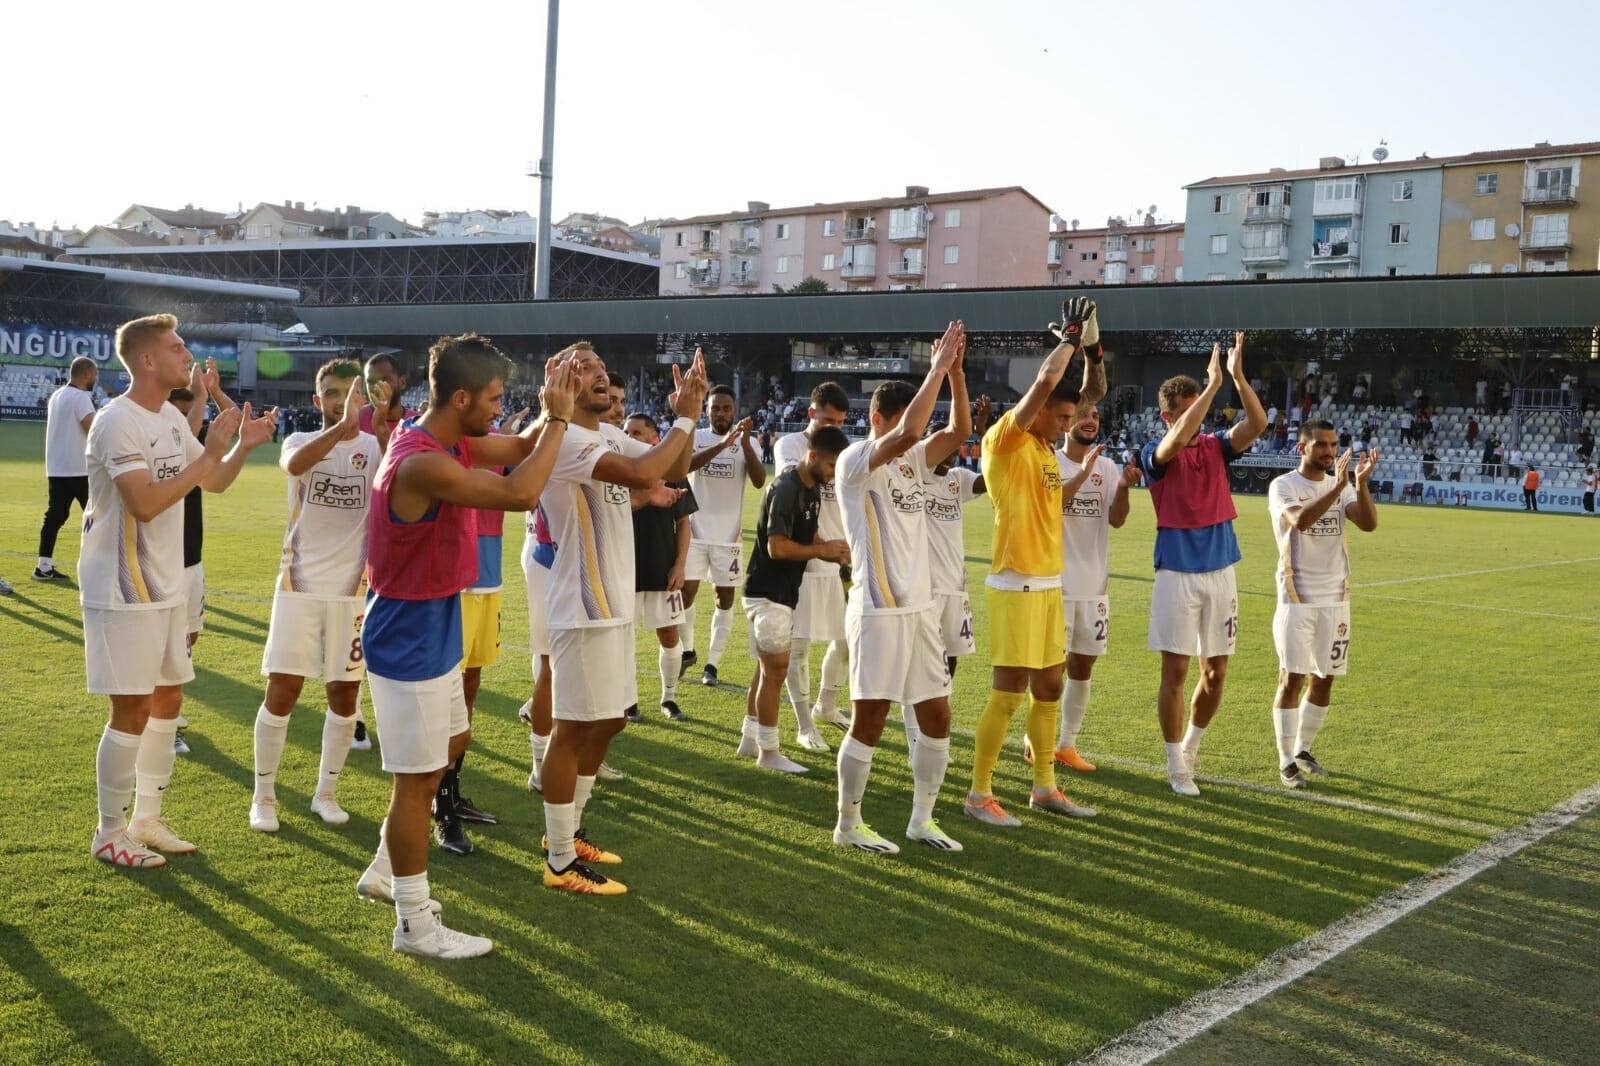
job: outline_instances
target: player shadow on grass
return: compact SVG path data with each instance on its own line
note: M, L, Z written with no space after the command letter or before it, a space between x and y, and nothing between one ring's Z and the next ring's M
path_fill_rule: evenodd
M29 611L17 609L23 606L68 622L68 616L44 608L34 600L17 597L0 601L0 615L8 616L70 646L75 645L81 649L83 641L80 616L71 620L77 624L74 630L62 629L32 615Z
M96 1060L127 1066L137 1063L159 1063L163 1056L101 1006L102 995L69 978L42 956L21 929L0 921L0 955L4 960L3 966L33 991L37 1001L49 1009L61 1027L71 1034L75 1044L89 1050ZM35 1046L35 1051L42 1051L51 1045L43 1043Z
M214 602L206 602L205 611L207 619L214 617L222 617L241 625L248 626L257 630L263 635L268 631L269 625L267 621L257 617L226 609L219 606ZM241 636L241 639L261 641L263 636Z

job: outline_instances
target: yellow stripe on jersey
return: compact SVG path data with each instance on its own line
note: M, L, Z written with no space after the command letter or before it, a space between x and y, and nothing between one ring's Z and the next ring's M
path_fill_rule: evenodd
M608 620L613 617L601 576L595 519L583 489L579 488L574 494L579 524L582 561L582 576L585 586L583 598L586 606L592 602L595 613L594 620Z
M295 546L296 524L302 513L306 492L305 486L302 481L297 490L288 524L289 531L281 555L279 588L284 591L294 591L291 576L291 571Z
M1298 532L1293 528L1294 522L1286 513L1279 520L1290 528L1285 530L1286 535L1281 542L1280 553L1280 562L1283 572L1283 583L1285 602L1292 604L1297 604L1302 602L1296 582L1297 570L1296 564L1299 545Z
M994 508L993 556L990 570L991 574L1011 570L1024 575L1051 576L1060 574L1063 563L1061 535L1061 487L1059 465L1051 445L1015 424L1014 412L1008 412L984 435L981 462L987 492Z
M139 602L146 603L152 602L142 571L138 556L138 535L137 522L131 515L123 514L123 552L128 571Z
M897 608L899 605L888 580L884 558L882 533L876 507L877 499L869 492L866 496L864 509L867 523L869 547L872 557L870 561L871 569L871 581L876 592L877 606L884 608Z

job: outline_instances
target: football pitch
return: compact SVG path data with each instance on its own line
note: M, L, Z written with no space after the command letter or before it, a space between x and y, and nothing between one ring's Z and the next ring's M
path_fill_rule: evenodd
M937 815L967 851L873 856L833 846L833 756L799 750L784 707L784 752L812 769L802 776L765 773L736 757L742 694L682 683L683 724L657 715L653 638L638 641L643 721L618 737L609 760L628 777L597 787L585 826L627 861L617 872L631 893L613 900L559 895L540 887L542 808L525 786L530 748L515 711L530 691L518 521L507 521L502 661L485 671L463 790L502 824L474 829L475 855L431 854L431 886L452 927L495 939L495 952L477 961L427 962L391 952L392 911L355 897L389 794L377 751L352 753L339 794L351 823L330 828L309 812L324 706L307 685L277 779L283 830L270 836L247 829L259 668L287 502L274 446L261 448L228 495L206 497L207 617L185 706L191 755L179 757L164 814L200 851L153 872L117 870L92 861L95 744L105 722L104 697L86 697L77 589L27 581L45 495L41 426L0 424L0 571L17 589L0 606L0 1062L568 1062L625 1063L1070 1062L1253 967L1599 783L1593 651L1600 634L1600 522L1577 517L1382 505L1377 533L1351 532L1353 615L1350 676L1339 681L1316 755L1333 773L1300 793L1279 787L1270 706L1277 671L1271 638L1274 554L1264 497L1238 497L1240 632L1223 706L1200 751L1198 800L1169 791L1154 710L1158 658L1145 650L1154 522L1147 495L1136 491L1126 527L1111 534L1111 628L1079 746L1101 766L1095 774L1060 773L1063 788L1101 813L1086 823L1027 812L1019 714L996 775L996 794L1025 824L1007 832L961 818L973 729L989 688L983 596L991 512L985 500L969 508L967 554L980 652L960 662L950 773ZM1600 984L1600 817L1589 813L1419 908L1169 1054L1170 1062L1595 1062L1591 1013ZM903 737L892 723L877 754L863 814L885 836L901 841L912 788ZM753 673L740 616L721 677L742 687ZM56 548L59 565L76 576L77 512ZM708 642L710 589L699 604L701 657Z

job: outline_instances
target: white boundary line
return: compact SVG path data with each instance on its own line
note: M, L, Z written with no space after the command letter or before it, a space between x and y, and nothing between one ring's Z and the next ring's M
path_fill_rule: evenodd
M1352 585L1352 589L1362 589L1428 581L1494 574L1540 568L1559 566L1566 566L1600 561L1600 556L1580 558L1475 570L1429 575L1362 583Z
M1573 615L1495 606L1483 604L1469 604L1444 601L1437 601L1381 594L1372 594L1361 597L1364 601L1370 599L1449 607L1461 609L1490 611L1535 617L1577 621L1587 623L1600 623L1600 617Z
M1179 1047L1235 1013L1296 980L1407 915L1600 806L1600 783L1596 783L1540 814L1435 869L1387 893L1366 906L1293 945L1277 951L1241 975L1202 993L1117 1037L1079 1061L1087 1066L1140 1066Z
M1246 781L1196 774L1195 781L1203 783L1292 799L1464 831L1488 837L1499 831L1499 827L1475 821L1452 818L1404 809L1387 807L1320 793L1310 789L1296 790ZM1115 756L1086 751L1086 757L1106 763L1146 771L1164 778L1167 773L1166 766Z

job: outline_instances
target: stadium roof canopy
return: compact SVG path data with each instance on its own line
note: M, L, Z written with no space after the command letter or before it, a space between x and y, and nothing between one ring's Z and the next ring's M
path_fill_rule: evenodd
M227 281L177 274L165 273L0 255L0 286L8 280L4 275L19 274L61 281L98 281L140 288L174 290L190 295L209 294L235 299L292 303L297 302L301 294L294 288Z
M948 320L961 318L972 333L1038 331L1059 317L1062 298L1084 294L1099 302L1108 331L1367 329L1591 328L1600 323L1600 272L1579 273L1201 283L1104 287L696 297L684 296L602 300L299 307L298 312L313 333L339 337L382 336L436 336L474 330L497 336L562 336L674 334L885 335L936 332Z

